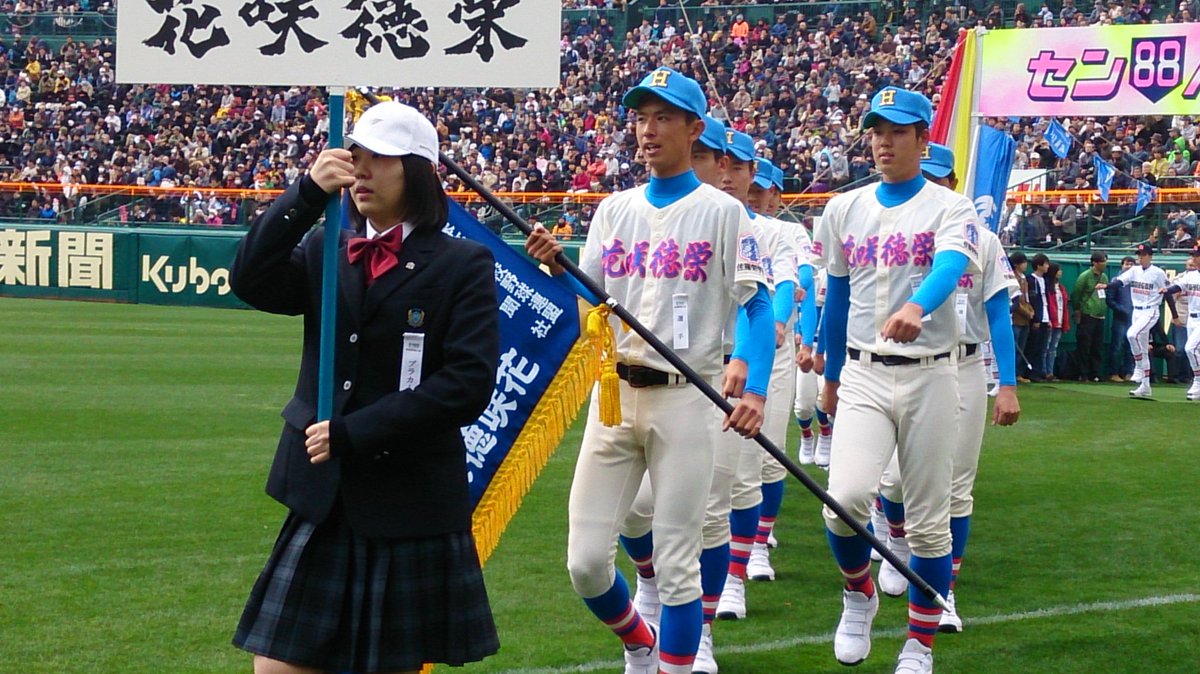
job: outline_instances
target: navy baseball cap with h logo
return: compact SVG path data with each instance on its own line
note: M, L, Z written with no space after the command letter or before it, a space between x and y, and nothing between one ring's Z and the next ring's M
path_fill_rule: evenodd
M646 75L640 83L625 94L622 100L624 106L631 109L639 106L647 94L656 96L674 106L703 118L707 111L707 100L699 84L694 80L666 66L658 68Z
M881 120L886 120L898 125L909 125L923 122L927 125L932 125L932 103L924 95L889 85L872 97L870 110L862 119L861 128L865 130L873 127Z

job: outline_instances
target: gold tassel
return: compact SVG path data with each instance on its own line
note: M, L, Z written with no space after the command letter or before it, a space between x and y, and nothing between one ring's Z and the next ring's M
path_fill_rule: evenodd
M588 315L588 335L596 352L597 357L599 388L599 421L609 427L621 425L622 421L619 391L619 377L616 371L616 357L615 334L609 321L610 309L607 305L601 304L590 311Z

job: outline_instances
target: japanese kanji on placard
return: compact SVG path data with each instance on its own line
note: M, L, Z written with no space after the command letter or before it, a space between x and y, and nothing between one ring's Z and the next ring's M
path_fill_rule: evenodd
M1098 26L1044 29L1019 29L991 31L983 37L982 71L978 113L987 116L1079 116L1196 114L1200 107L1200 23Z
M558 35L561 13L561 0L210 0L123 0L118 9L117 77L120 82L140 83L385 86L472 86L551 87L558 83Z

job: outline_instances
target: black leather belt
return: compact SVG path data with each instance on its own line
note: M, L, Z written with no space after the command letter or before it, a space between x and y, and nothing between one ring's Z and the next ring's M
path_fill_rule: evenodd
M918 358L896 355L883 355L872 353L870 355L871 362L876 363L880 363L886 366L913 365L920 364L928 358L935 360L950 358L950 352L945 352L929 357L923 358ZM848 346L847 351L850 358L858 361L864 352Z
M1200 318L1200 313L1190 313L1189 316L1189 318Z
M723 363L727 365L731 362L731 354L725 354L723 358Z
M624 363L617 363L616 368L619 378L626 381L633 388L641 388L657 386L677 385L687 381L682 376L639 365L628 365Z
M980 345L973 343L969 344L961 345L962 351L962 357L970 357L975 355L978 351Z

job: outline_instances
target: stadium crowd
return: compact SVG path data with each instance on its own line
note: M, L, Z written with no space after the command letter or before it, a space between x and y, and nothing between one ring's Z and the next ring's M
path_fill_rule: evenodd
M1166 7L1129 0L1077 7L1074 0L1051 0L1034 12L1021 3L1006 14L999 3L976 2L795 4L778 6L773 20L748 21L741 7L706 2L684 15L675 4L659 0L657 8L627 15L645 18L619 36L604 12L574 12L562 25L560 86L551 90L406 89L388 93L430 115L444 139L444 149L490 189L511 192L605 193L631 186L643 178L629 117L618 97L654 65L667 64L706 83L714 117L756 137L758 152L785 169L787 192L827 192L869 178L875 169L856 124L873 92L891 83L921 90L937 104L949 56L959 31L975 27L1029 27L1195 20L1197 0ZM0 192L0 214L10 217L74 220L91 184L195 187L189 196L138 200L121 209L121 219L226 224L244 222L256 203L208 196L203 188L276 188L294 182L324 142L328 122L323 90L313 88L118 85L114 81L114 43L109 37L86 43L68 37L54 48L45 36L25 35L12 20L0 42L0 179L47 184L41 191ZM1174 119L1097 118L1062 120L1078 140L1069 157L1059 160L1050 151L1040 125L1029 119L990 119L1019 141L1016 168L1054 168L1051 187L1094 188L1093 154L1112 160L1123 170L1114 187L1129 186L1136 179L1168 185L1200 176L1195 121L1181 116ZM1035 207L1020 210L1007 226L1010 243L1040 242L1074 235L1074 221ZM90 0L9 0L2 5L8 12L110 11L111 5ZM567 207L556 224L564 237L584 235L591 211ZM624 6L611 0L567 0L566 8L602 9ZM463 189L454 176L446 177L448 191ZM1184 219L1189 234L1195 236L1195 215ZM1162 245L1176 234L1162 231Z

